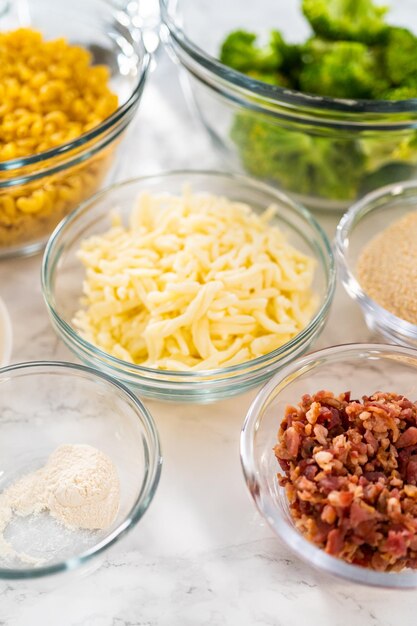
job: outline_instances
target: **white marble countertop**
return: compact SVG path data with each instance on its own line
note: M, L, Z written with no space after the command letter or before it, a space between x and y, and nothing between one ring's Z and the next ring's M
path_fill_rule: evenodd
M164 458L161 483L149 510L136 528L110 551L93 572L79 572L60 580L58 586L52 590L45 584L0 582L0 626L237 626L300 626L309 623L322 626L366 625L393 626L401 622L402 626L415 622L415 593L371 589L324 577L294 557L272 533L258 514L248 496L240 468L238 442L241 425L254 392L239 398L204 407L171 405L147 402L159 428ZM182 167L221 167L203 131L189 113L180 90L176 68L162 52L157 68L145 90L143 101L117 174L118 178ZM39 279L41 256L12 260L0 264L0 293L12 317L14 337L12 362L40 359L72 360L72 356L55 335L49 323L42 298ZM316 347L370 339L359 310L339 288L329 322ZM337 218L320 216L329 235L333 234Z

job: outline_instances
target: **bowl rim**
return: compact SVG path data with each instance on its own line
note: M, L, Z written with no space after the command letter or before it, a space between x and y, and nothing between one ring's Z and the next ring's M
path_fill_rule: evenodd
M336 268L332 249L329 240L322 227L309 211L284 193L260 181L238 173L203 170L179 169L130 179L111 185L92 196L66 217L61 222L53 232L46 246L41 269L41 281L43 296L49 313L57 326L71 341L71 345L75 344L84 351L93 352L101 361L105 360L112 365L116 372L126 367L140 378L142 373L152 376L156 371L162 379L178 378L181 382L169 380L173 385L196 379L209 378L231 374L237 374L252 367L261 366L309 338L312 329L318 326L332 303L336 282ZM183 371L163 370L132 364L108 354L80 336L56 311L50 287L55 267L50 272L51 258L56 240L61 236L65 236L66 232L80 215L89 211L91 205L109 192L142 182L171 179L179 176L188 176L192 182L193 176L202 176L210 178L223 178L242 186L247 186L265 193L283 204L309 224L318 237L326 255L324 260L327 265L328 275L325 294L315 314L306 327L281 347L264 355L236 365L208 370Z
M84 365L62 361L31 361L14 364L0 369L0 378L9 373L24 370L35 370L49 367L59 370L66 370L66 375L70 376L75 372L82 373L92 380L99 378L111 387L115 388L125 396L135 408L136 412L146 431L149 440L146 444L148 466L146 470L138 496L127 515L111 532L93 546L77 555L51 565L44 565L39 567L22 569L0 567L0 580L35 579L75 569L79 566L83 565L115 543L128 531L136 525L146 512L156 492L161 475L162 457L159 435L153 417L139 398L123 384L105 373Z
M384 186L366 195L355 203L351 207L342 217L337 226L334 241L334 250L338 265L342 274L342 281L346 291L360 304L373 319L377 320L379 326L394 330L413 340L417 340L417 325L402 319L381 306L365 292L356 278L351 265L348 261L346 252L349 246L349 240L354 228L359 224L362 218L370 214L387 208L391 201L397 200L406 192L414 192L417 200L417 181L405 181ZM377 206L372 205L379 202ZM379 233L383 232L382 228Z
M139 60L136 66L138 70L137 79L134 87L128 99L121 105L119 105L113 113L91 129L74 139L44 151L23 157L16 158L4 161L0 161L0 171L8 172L16 170L66 154L104 135L109 130L117 126L135 107L139 99L144 86L145 81L150 70L151 63L151 56L144 44L142 37L135 39L132 35L132 41L135 45ZM127 28L120 18L123 13L106 0L98 0L103 7L108 9L115 21L125 28ZM129 34L133 35L133 31L129 30Z
M0 337L3 337L4 341L3 349L0 355L0 368L5 367L10 361L12 351L13 339L13 335L11 319L3 299L0 296L0 323L1 327L0 332Z
M190 59L199 66L210 72L214 77L236 89L244 96L245 92L255 94L260 101L266 106L281 103L295 107L317 108L324 111L333 112L381 114L404 113L417 113L417 98L396 101L382 100L350 99L333 98L328 96L320 96L273 85L251 78L246 75L223 64L217 59L206 52L186 35L175 15L171 15L170 0L159 0L162 20L173 40ZM179 11L177 0L176 9L177 15Z
M335 345L312 352L294 361L283 368L268 381L257 394L250 406L243 424L240 437L240 457L242 470L247 488L259 512L277 536L300 558L306 563L316 568L352 582L376 587L391 588L417 588L417 571L393 573L376 571L351 564L328 554L304 538L289 521L280 516L276 516L276 507L269 503L268 499L263 497L257 478L258 472L254 457L254 434L259 426L259 420L263 407L279 384L285 386L291 382L293 375L316 360L322 360L335 354L350 355L355 353L375 356L385 354L399 355L413 360L417 370L417 350L407 347L381 343L350 343Z

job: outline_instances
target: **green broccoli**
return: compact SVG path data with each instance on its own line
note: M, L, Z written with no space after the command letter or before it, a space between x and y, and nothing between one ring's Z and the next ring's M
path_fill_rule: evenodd
M298 75L301 68L302 60L302 55L303 45L286 43L279 31L273 30L271 32L270 45L278 49L280 56L281 54L282 62L280 68L281 75L286 78L286 81L289 86L296 88L298 81Z
M289 79L280 72L264 72L253 70L246 72L248 76L262 82L277 86L286 87L292 87Z
M408 84L408 85L399 86L386 91L381 94L381 99L396 101L406 100L410 99L417 98L417 85Z
M403 86L406 81L412 80L417 78L417 37L405 28L393 27L389 29L388 40L385 50L385 55L386 71L390 80L394 85Z
M299 70L301 61L301 46L286 43L278 30L271 30L268 44L262 48L256 45L256 35L241 30L237 30L229 34L222 46L220 56L221 62L253 78L266 83L296 89L297 83L296 75Z
M361 140L362 149L366 158L366 172L375 172L391 163L412 163L417 164L417 132L409 129L400 131L395 134L391 133L387 136L383 136L379 133L363 133ZM385 185L392 181L386 180Z
M335 40L347 40L365 43L379 43L384 41L388 28L383 19L387 11L386 7L375 6L371 0L302 0L302 9L305 16L310 23L315 33L324 39Z
M243 73L247 73L253 71L269 74L279 69L283 61L282 53L280 49L280 45L282 38L277 31L272 31L269 43L265 47L261 48L256 45L257 35L241 30L236 30L228 35L222 45L220 55L220 61L226 65Z
M360 99L369 99L373 97L376 91L380 92L388 88L388 83L382 74L377 55L364 44L356 42L345 41L333 42L324 41L314 37L305 44L303 56L303 66L299 75L299 85L301 90L310 93L337 98Z
M295 130L263 120L255 114L245 113L236 116L231 133L231 137L238 149L242 164L250 174L276 182L285 188L297 193L342 200L354 199L364 166L364 158L358 142L349 138L343 138L336 140L332 137L318 136L299 130Z
M309 20L316 34L303 44L294 45L286 43L278 31L272 31L267 46L257 46L255 34L238 31L231 33L224 43L221 52L222 62L260 81L322 96L344 99L372 99L403 100L417 97L417 38L408 29L385 25L383 21L386 9L374 5L371 0L302 0L304 13ZM408 130L391 133L387 138L379 133L327 134L311 127L288 125L274 117L249 112L235 114L230 136L236 146L243 166L251 174L273 182L294 193L339 201L351 201L365 190L415 175L417 168L417 132Z
M302 195L345 201L352 201L360 194L384 185L415 177L417 170L417 132L404 131L385 140L379 134L352 139L348 136L330 137L315 134L311 131L294 129L275 124L254 113L241 113L235 117L231 132L231 137L237 148L243 166L250 174L276 183L289 191Z

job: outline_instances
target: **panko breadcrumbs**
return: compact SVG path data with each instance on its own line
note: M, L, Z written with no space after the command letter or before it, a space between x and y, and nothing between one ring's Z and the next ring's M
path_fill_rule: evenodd
M361 286L368 296L389 312L406 321L417 325L417 211L412 211L393 223L373 238L363 249L359 257L357 268L357 276Z
M99 124L116 110L119 98L109 88L109 69L102 65L93 66L90 53L80 46L71 45L63 38L50 41L44 40L40 33L28 28L22 28L14 31L0 33L0 163L41 153L74 140ZM108 148L85 162L59 174L16 186L3 187L0 191L0 246L11 246L43 235L79 202L96 189L108 166L110 152ZM0 172L0 183L14 177L26 175L58 164L58 156L53 161L20 170Z

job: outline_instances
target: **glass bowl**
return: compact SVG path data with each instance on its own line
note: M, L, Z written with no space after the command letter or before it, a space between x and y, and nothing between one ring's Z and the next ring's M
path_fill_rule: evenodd
M0 368L8 364L10 360L12 348L12 327L9 315L5 305L2 299L0 297Z
M186 70L185 92L215 144L234 169L239 169L277 185L300 200L308 209L345 210L356 198L373 189L392 182L417 178L417 148L416 137L417 99L397 102L335 99L302 93L260 82L221 64L217 59L221 43L229 32L241 28L265 37L273 27L281 30L288 41L298 43L306 40L310 32L301 12L301 0L263 0L251 2L213 0L204 4L204 10L193 0L160 0L162 18L165 24L162 33L174 56ZM414 14L409 0L392 0L389 22L412 27Z
M42 466L57 446L64 444L88 444L107 454L116 466L120 482L120 507L116 518L109 529L97 531L69 530L46 513L12 520L5 532L6 539L17 549L37 558L46 558L46 562L39 566L30 566L15 559L11 563L0 557L0 579L37 578L77 568L105 550L139 522L152 501L160 478L161 458L158 436L152 417L140 401L126 388L106 375L79 365L56 362L36 362L20 364L0 369L0 491L22 476Z
M239 393L264 381L277 369L307 349L323 328L334 292L335 276L332 253L326 236L309 212L297 205L281 193L261 183L242 176L212 172L180 171L131 180L111 187L93 197L62 222L53 234L45 251L42 273L42 289L53 327L71 350L83 361L104 371L138 390L144 395L169 400L208 402ZM241 364L207 371L179 372L136 366L111 356L84 340L73 326L73 315L79 308L85 269L75 255L82 240L94 234L105 232L110 226L109 212L116 207L125 224L138 195L142 191L181 194L185 184L190 184L194 192L205 191L248 203L255 211L260 212L274 202L279 208L275 221L295 247L316 259L317 263L313 288L319 298L317 312L305 329L283 346L266 355Z
M257 395L248 412L241 435L241 461L248 489L259 511L276 534L302 559L316 568L351 581L375 586L399 588L417 587L417 573L409 570L398 573L378 572L347 563L326 553L308 541L296 530L290 515L284 488L278 485L277 474L280 469L272 449L277 441L277 433L286 405L299 402L303 394L311 394L323 389L339 393L350 389L353 397L360 397L365 394L369 395L376 390L397 392L413 400L417 400L417 352L409 348L379 344L352 344L335 346L309 354L286 367L272 378Z
M109 172L115 156L115 150L125 130L135 115L145 83L149 65L149 56L144 48L138 32L128 27L124 13L116 9L115 5L105 0L70 0L25 0L25 2L9 2L0 14L0 30L7 31L23 26L38 29L46 39L65 37L70 43L83 46L89 50L95 63L108 65L111 73L110 87L119 96L119 105L116 111L99 125L72 141L41 153L26 157L0 162L0 257L34 253L43 247L49 235L62 218L81 202L99 189Z
M417 348L417 326L396 316L385 309L369 297L362 288L357 278L357 263L362 249L369 241L373 237L409 212L416 212L417 202L417 182L406 182L385 187L366 196L352 207L342 218L337 228L335 240L335 252L338 262L341 279L345 289L352 299L358 302L363 312L368 328L380 334L393 343Z

